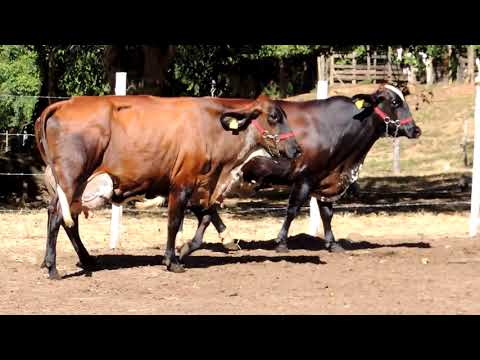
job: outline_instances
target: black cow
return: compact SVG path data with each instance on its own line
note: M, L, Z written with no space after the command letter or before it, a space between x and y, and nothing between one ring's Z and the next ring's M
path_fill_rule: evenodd
M421 134L420 128L416 126L402 92L396 87L382 84L374 94L359 94L352 97L334 96L327 99L302 102L276 101L286 113L291 127L303 151L303 155L294 161L279 161L266 157L255 157L242 167L243 179L256 182L267 181L274 184L292 184L286 218L278 235L276 251L281 252L288 252L287 241L289 227L301 207L311 195L318 199L325 235L326 246L330 251L343 250L336 240L331 229L331 222L333 214L332 204L343 196L351 184L357 180L360 169L369 150L380 137L389 136L404 136L408 138L418 138ZM213 213L211 219L219 234L227 229L218 215ZM197 235L193 241L201 241Z

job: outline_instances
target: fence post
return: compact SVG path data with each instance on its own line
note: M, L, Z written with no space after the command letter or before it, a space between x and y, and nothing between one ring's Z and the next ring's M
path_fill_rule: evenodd
M390 46L388 47L387 60L387 65L388 77L388 81L391 81L392 79L392 69L391 58L392 50Z
M375 50L373 54L373 58L374 64L373 62L374 70L374 74L373 83L376 84L377 76L376 70L377 68L377 51Z
M334 55L331 55L330 58L329 75L329 83L331 87L334 83L335 65L335 59Z
M476 88L475 112L474 119L475 126L473 164L472 184L471 199L471 207L469 229L470 238L476 235L479 222L480 198L480 74L475 78ZM477 66L480 63L479 59L477 59Z
M356 56L355 52L352 53L352 57L353 77L352 84L356 84Z
M318 99L324 99L328 98L328 83L327 76L326 72L325 59L324 55L317 58L318 72L317 98ZM320 214L317 199L314 197L310 197L310 216L309 229L308 234L315 237L318 233L320 225Z
M123 208L121 204L112 203L111 229L110 246L111 249L115 249L119 242L121 234L121 225L123 212ZM127 72L117 72L116 75L115 91L115 95L120 96L125 96L126 94Z
M6 143L5 148L5 153L9 151L8 136L9 136L8 134L8 130L6 130L5 137L6 135L5 145Z
M399 175L400 173L400 140L397 136L393 141L393 172L395 175Z
M370 72L371 70L371 64L370 51L370 47L371 46L367 45L367 71L368 81L372 81L372 77Z

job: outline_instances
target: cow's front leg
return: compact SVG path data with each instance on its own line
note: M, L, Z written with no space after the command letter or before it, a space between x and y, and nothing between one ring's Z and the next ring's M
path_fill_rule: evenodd
M58 196L56 194L52 199L48 208L47 236L46 251L45 257L43 262L40 268L47 268L50 280L60 280L61 277L58 272L56 265L56 246L59 229L61 224L63 220L61 212L59 208Z
M333 216L333 203L319 202L319 208L322 221L324 229L325 243L326 249L332 252L339 252L344 250L338 242L336 241L331 228L331 223Z
M164 261L168 271L178 273L186 271L181 264L175 254L175 241L180 225L183 220L185 211L191 192L191 187L180 187L182 188L172 190L169 195L168 206L168 235Z
M278 245L276 247L276 252L288 252L288 248L287 243L288 233L291 223L297 215L301 207L306 201L310 193L311 187L308 181L304 180L295 182L291 191L288 205L287 214L283 224L276 241Z
M213 208L211 211L211 220L213 224L224 247L226 249L230 251L235 251L240 250L240 246L233 240L235 239L230 236L230 233L226 226L221 219L218 213L217 209Z

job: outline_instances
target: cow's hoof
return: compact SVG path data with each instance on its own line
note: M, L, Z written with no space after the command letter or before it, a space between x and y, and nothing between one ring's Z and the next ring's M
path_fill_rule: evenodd
M345 250L338 242L334 242L329 245L331 246L328 246L328 251L333 253L337 253L345 251Z
M229 251L237 251L241 250L240 245L239 247L238 243L232 242L224 244L223 243L224 248Z
M40 266L41 269L46 268L47 268L45 260L44 259Z
M54 269L49 272L49 280L61 280L62 278L56 269Z
M178 273L182 273L186 271L183 265L178 263L171 263L168 267L167 265L167 269L169 272Z
M288 246L286 244L280 243L282 244L277 245L275 249L276 252L279 253L288 253L289 251Z

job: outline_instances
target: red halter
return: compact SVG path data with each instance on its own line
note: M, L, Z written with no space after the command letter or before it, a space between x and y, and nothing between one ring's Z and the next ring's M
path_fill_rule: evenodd
M253 121L252 119L252 123L255 127L260 133L262 135L268 135L268 131L263 128L258 122L255 118ZM277 139L280 141L285 140L287 139L295 136L293 132L291 130L290 132L284 133L277 136Z
M374 108L375 113L377 113L385 122L389 122L391 120L389 116L385 113L384 113L378 106ZM413 121L412 117L408 117L401 120L395 120L391 122L394 122L399 121L399 123L397 124L401 125L399 126L407 124Z

